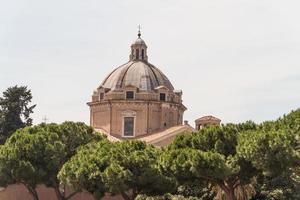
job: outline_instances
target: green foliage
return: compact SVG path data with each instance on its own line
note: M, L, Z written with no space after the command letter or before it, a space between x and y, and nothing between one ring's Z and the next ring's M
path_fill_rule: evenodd
M216 194L216 193L214 190L212 185L207 182L201 182L203 183L195 182L189 182L189 184L184 185L180 185L175 193L177 195L183 196L187 198L188 198L192 197L201 200L212 200L215 198Z
M272 131L283 130L289 132L291 132L297 135L300 135L300 107L298 110L292 111L286 115L274 121L266 121L259 125L259 130L265 131L269 131L274 130Z
M170 164L161 163L169 174L175 175L178 181L185 182L197 179L203 180L207 180L213 184L218 185L226 194L226 188L222 185L222 181L226 185L231 185L233 180L238 180L238 187L243 187L253 183L257 192L254 198L265 199L299 199L300 183L300 144L299 140L300 134L300 108L282 117L275 121L268 121L256 126L253 122L248 122L241 124L229 124L218 127L214 126L206 128L196 133L178 136L167 150L171 151L190 148L203 152L218 153L224 157L226 167L230 173L220 173L226 176L217 180L216 178L220 172L214 170L214 162L210 161L211 165L207 166L206 162L200 162L203 168L208 167L213 171L208 172L204 169L198 168L206 175L210 175L210 177L198 176L194 175L192 167L197 163L192 159L193 153L184 154L184 159L178 159L183 155L178 155L175 157L164 158L171 161L170 168L164 167ZM236 196L238 191L235 188L235 194ZM212 177L210 173L216 176Z
M280 128L277 129L283 129L292 131L292 133L299 135L300 135L300 107L298 110L292 111L288 114L283 116L283 117L278 119L277 122L277 123Z
M65 154L65 149L63 144L58 140L58 136L55 134L50 134L45 131L40 131L34 134L28 134L29 128L19 129L19 130L11 136L11 138L0 148L0 182L1 186L7 186L8 184L21 183L25 185L32 194L33 196L37 195L36 188L37 184L51 181L53 174L55 177L55 169L61 164L60 162Z
M221 154L212 152L205 152L197 150L190 148L185 148L183 149L178 149L166 151L164 155L161 158L161 166L167 171L171 172L177 178L179 182L185 183L186 181L203 178L204 180L213 179L223 179L231 174L230 170L227 166L224 158Z
M239 132L250 130L256 130L256 125L250 121L248 122L235 125L234 124L230 124L219 126L210 126L192 134L184 134L177 136L175 140L171 143L170 148L188 148L188 147L196 149L203 151L210 151L219 153L227 157L236 155L237 136Z
M279 130L275 131L264 132L260 131L242 134L239 139L239 144L237 148L240 156L249 161L258 169L262 169L266 176L277 176L284 172L288 171L291 166L295 166L300 162L296 161L300 158L294 148L296 144L295 135ZM251 137L248 136L251 135Z
M174 187L172 180L162 175L158 169L156 161L158 154L158 150L151 146L139 141L124 141L122 142L117 142L112 144L108 143L98 143L85 146L68 162L63 167L59 175L62 182L70 184L75 188L79 188L84 189L92 193L96 198L100 199L106 191L113 195L117 194L121 194L124 199L134 199L139 194L148 194L152 195L159 194L163 194L168 191L172 191Z
M76 149L81 145L83 145L95 140L99 141L104 139L104 137L95 132L92 128L81 123L67 122L60 125L54 124L43 124L32 127L27 127L22 129L18 129L7 141L1 148L0 155L0 167L1 185L6 186L13 183L21 183L28 187L28 189L33 190L36 188L37 184L44 184L47 186L52 187L59 192L59 182L57 178L57 174L64 163L72 156L76 153Z
M0 144L3 144L9 136L19 128L23 128L23 127L32 125L32 119L30 118L30 114L33 113L33 109L34 109L36 105L28 106L32 99L31 91L26 88L28 87L22 86L15 86L9 88L3 93L3 97L0 97Z
M239 124L230 124L219 126L211 126L203 129L196 133L179 135L169 146L159 149L140 141L131 140L120 142L111 143L103 136L95 132L92 128L81 123L67 122L59 125L55 124L42 124L37 126L18 129L0 148L0 186L16 183L23 183L32 194L34 199L38 199L35 187L41 183L54 188L59 195L59 199L67 199L72 196L64 197L59 190L60 183L72 186L75 192L85 190L93 194L96 199L101 199L107 192L113 195L120 194L126 200L140 199L155 200L183 200L187 199L212 200L216 195L215 191L219 191L216 197L229 200L243 199L260 200L281 200L300 199L300 108L274 121L268 121L258 125L250 121Z
M257 131L245 133L240 135L238 149L240 156L252 163L261 174L257 176L258 184L256 187L258 197L254 197L253 199L263 199L262 196L266 199L278 199L282 200L289 199L300 199L300 156L299 145L300 109L297 110L292 112L275 121L270 121L262 123Z
M111 156L110 151L112 146L113 145L106 140L95 143L90 143L80 148L75 156L74 156L67 162L64 165L60 171L58 177L62 182L73 187L74 190L79 190L84 189L88 191L94 195L98 199L104 196L106 190L105 185L102 178L105 170L109 165Z
M138 195L135 200L213 200L213 198L208 199L204 198L190 197L185 197L181 195L176 195L168 194L164 194L166 195L158 196L152 196L142 195Z
M50 132L54 132L54 133L58 134L60 140L66 147L66 159L65 161L69 160L76 152L78 147L79 147L92 141L100 141L106 138L107 137L103 135L98 133L90 126L85 125L85 123L81 122L75 122L67 121L63 123L58 125L56 124L42 124L33 128L39 128L47 130Z
M189 185L191 181L208 182L213 185L217 186L223 190L223 191L229 199L234 198L234 192L237 187L242 187L250 183L252 177L254 177L257 172L252 163L237 155L238 136L243 132L257 129L257 126L251 121L245 123L234 125L235 124L230 124L219 126L211 126L203 129L198 132L191 134L183 134L177 137L166 150L164 154L161 156L160 163L163 170L168 176L175 176L179 184Z
M131 188L134 196L141 193L146 194L162 194L173 189L173 185L171 180L162 175L158 169L156 160L158 155L158 150L153 147L154 146L147 145L143 142L139 141L125 141L123 142L115 143L112 149L111 154L111 164L106 170L105 174L104 179L108 186L110 192L113 194L121 193L126 191ZM115 176L115 174L122 174L122 176Z

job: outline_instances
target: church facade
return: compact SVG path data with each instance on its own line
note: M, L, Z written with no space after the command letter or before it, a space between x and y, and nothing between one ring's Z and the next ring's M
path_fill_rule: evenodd
M131 53L129 57L129 61L113 70L104 80L100 86L93 93L91 102L87 103L90 108L90 123L94 128L102 131L111 136L122 139L131 138L136 138L146 136L150 134L160 132L171 127L182 125L183 121L183 114L186 109L182 102L182 91L175 90L168 78L156 67L148 61L147 46L145 42L141 37L140 31L138 37L131 46Z

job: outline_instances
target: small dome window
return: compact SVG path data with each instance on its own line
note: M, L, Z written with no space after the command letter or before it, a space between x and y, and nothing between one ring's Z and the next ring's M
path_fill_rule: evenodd
M164 93L160 93L160 101L166 101L166 94Z
M103 100L104 98L104 93L101 92L100 95L100 100Z
M134 91L126 91L126 99L134 99Z

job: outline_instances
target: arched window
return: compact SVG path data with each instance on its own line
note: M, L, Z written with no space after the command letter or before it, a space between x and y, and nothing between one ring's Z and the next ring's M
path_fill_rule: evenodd
M136 59L139 59L139 49L136 49Z
M144 60L144 49L142 49L142 60Z

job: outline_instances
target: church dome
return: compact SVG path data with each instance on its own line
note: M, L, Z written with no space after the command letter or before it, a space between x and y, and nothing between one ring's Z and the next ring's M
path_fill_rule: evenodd
M112 90L122 90L128 86L133 86L137 88L142 91L154 91L158 87L165 87L172 91L174 90L173 86L165 75L157 68L153 65L148 62L147 50L147 46L145 42L141 37L140 30L138 33L138 37L135 41L131 46L131 53L129 57L130 61L122 65L114 70L107 76L103 82L100 87L106 88Z
M146 47L147 49L147 46L145 42L141 37L141 33L139 29L138 36L138 38L132 43L131 48L133 48L138 45L142 45Z
M143 39L139 38L135 40L132 44L132 46L135 45L146 45L145 41Z
M151 64L147 62L140 60L132 60L127 63L117 68L107 76L101 85L102 87L107 88L111 90L121 90L128 86L134 86L142 91L152 91L159 86L164 86L173 92L174 88L166 76L157 68Z
M147 48L145 41L141 38L141 34L139 29L138 37L130 47L129 61L113 70L104 80L92 94L92 101L87 103L90 107L90 123L95 129L102 130L112 137L123 139L128 138L140 138L144 136L164 130L171 127L182 125L183 119L183 114L186 108L182 103L182 92L174 89L171 83L164 73L148 61Z

